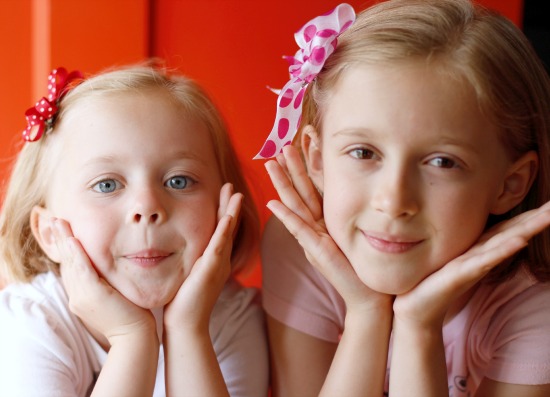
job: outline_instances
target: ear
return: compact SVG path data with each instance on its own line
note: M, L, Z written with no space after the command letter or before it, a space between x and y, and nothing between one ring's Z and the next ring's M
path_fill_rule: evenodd
M50 211L40 206L34 206L32 210L31 209L30 220L31 230L35 239L45 254L54 262L59 263L60 261L60 257L55 240L52 228L52 224L51 220L53 216Z
M308 174L318 190L323 191L323 168L322 153L320 145L320 137L318 132L310 125L306 125L302 131L301 138L301 146L308 172Z
M515 207L524 199L532 185L537 173L538 165L538 154L534 151L530 151L523 155L510 166L503 182L502 190L497 198L493 207L490 213L497 215L505 213Z

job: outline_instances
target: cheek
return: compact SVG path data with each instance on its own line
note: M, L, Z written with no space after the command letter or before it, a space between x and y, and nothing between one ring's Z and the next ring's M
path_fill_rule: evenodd
M65 218L71 226L74 237L78 239L93 264L101 271L106 264L111 263L111 248L116 242L116 232L118 229L118 222L106 212L96 214L82 210L78 216L68 216Z
M185 214L182 214L177 222L179 225L181 235L185 237L189 249L187 253L192 262L202 255L210 240L217 224L217 207L214 202L203 203L199 210L186 212Z
M349 243L355 230L356 225L356 221L362 212L362 205L358 193L351 190L349 186L342 186L342 184L330 186L323 198L323 212L325 224L329 233L340 248L344 250Z
M324 182L325 188L323 194L323 207L325 220L329 223L343 223L347 220L355 218L356 216L363 208L366 197L361 186L361 181L350 181L349 178L343 178L340 173L334 172L325 174Z
M440 216L432 216L431 219L437 219L437 223L431 223L440 239L439 250L440 255L445 257L445 261L453 258L463 253L477 241L483 232L487 221L488 213L485 207L480 203L473 200L459 202L450 200L448 201L440 201L437 208L435 203L432 205L433 211Z

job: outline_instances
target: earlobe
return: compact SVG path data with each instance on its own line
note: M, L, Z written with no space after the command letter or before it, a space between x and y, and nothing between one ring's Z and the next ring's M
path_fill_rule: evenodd
M40 206L36 206L31 210L30 221L31 230L36 241L47 256L54 262L59 263L60 261L60 257L52 228L53 226L51 220L53 216L46 208Z
M323 167L322 152L320 146L320 140L319 133L310 125L306 125L302 131L301 138L301 144L303 153L309 176L319 191L323 192Z
M534 151L530 151L523 155L511 165L504 180L502 190L496 201L491 213L497 215L505 213L521 203L529 191L537 174L538 164L538 154Z

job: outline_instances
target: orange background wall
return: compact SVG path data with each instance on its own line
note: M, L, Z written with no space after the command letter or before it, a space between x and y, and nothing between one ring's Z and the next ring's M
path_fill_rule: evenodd
M340 0L282 0L274 1L236 0L0 0L0 48L2 55L0 62L0 178L6 178L11 158L20 142L20 133L25 127L24 111L46 93L46 78L53 67L64 66L70 70L79 69L86 73L95 73L107 67L137 62L153 55L166 59L167 64L194 79L204 86L217 104L229 125L234 143L253 187L263 223L269 215L264 203L275 195L264 170L262 161L252 161L272 126L275 110L276 97L265 86L282 87L288 79L288 66L281 56L294 54L297 49L293 35L306 21L335 7ZM502 12L517 24L521 25L523 0L481 0L483 4ZM244 278L246 284L259 285L261 277L256 259L253 272ZM373 1L348 0L356 10L362 9Z

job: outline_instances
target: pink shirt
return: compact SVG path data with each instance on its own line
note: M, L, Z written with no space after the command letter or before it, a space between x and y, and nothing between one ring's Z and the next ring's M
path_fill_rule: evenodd
M537 282L525 270L521 270L514 278L501 284L493 285L480 284L467 304L443 329L450 396L454 397L471 395L484 377L505 383L526 384L550 384L550 284ZM262 245L263 279L263 305L268 314L279 321L302 332L323 340L337 343L343 330L345 314L345 305L339 294L307 261L301 248L296 241L277 220L271 219L266 226Z

